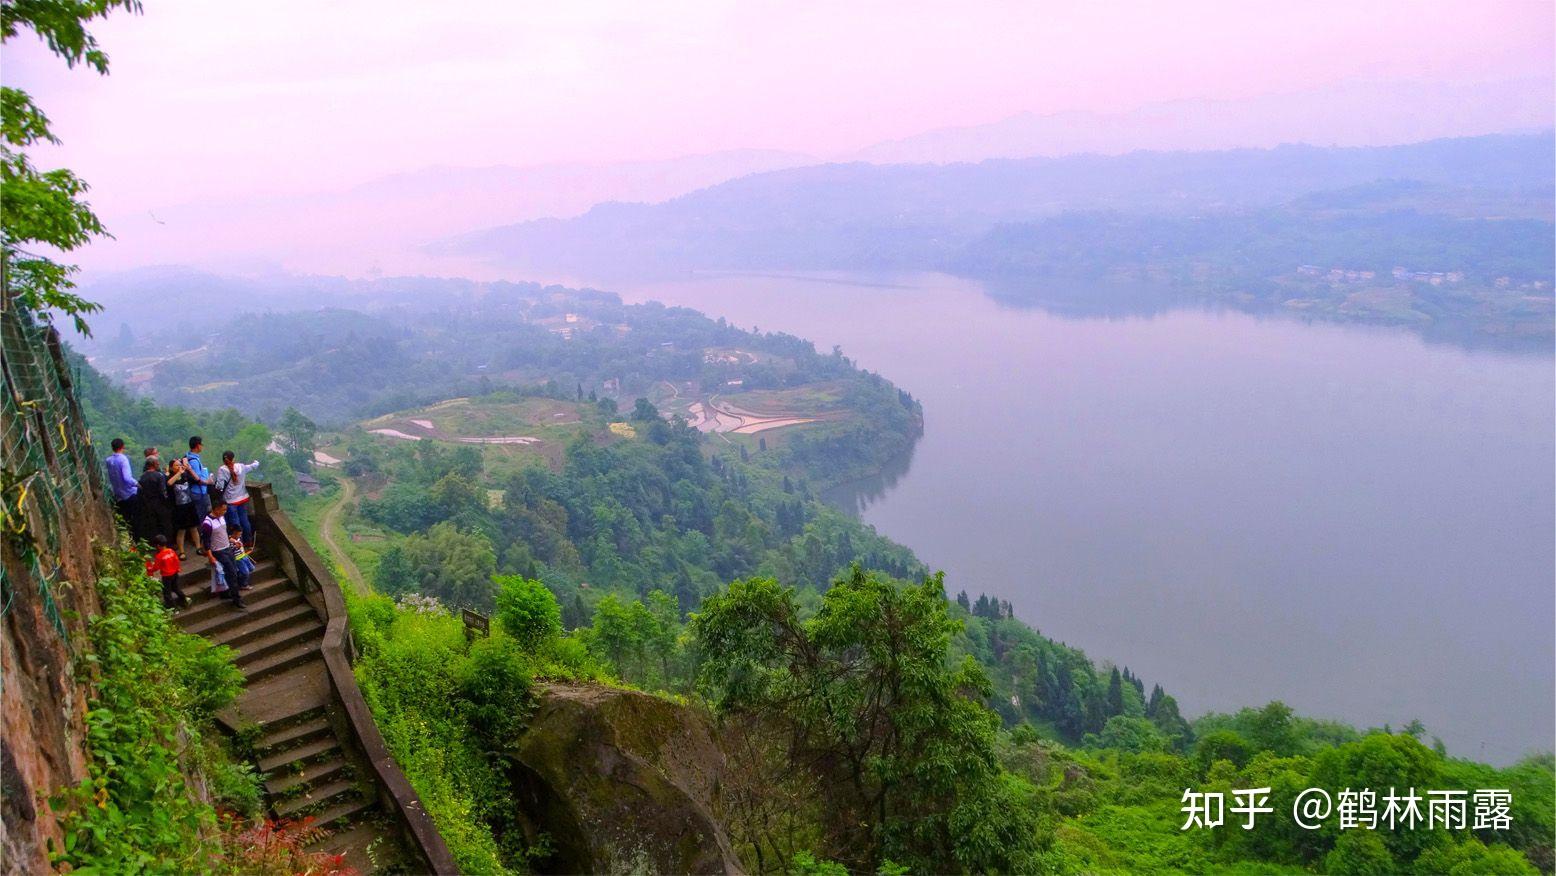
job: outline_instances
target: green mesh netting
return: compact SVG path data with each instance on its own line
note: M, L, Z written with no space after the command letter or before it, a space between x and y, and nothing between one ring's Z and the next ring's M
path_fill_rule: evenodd
M0 398L0 536L31 573L44 614L63 637L67 633L54 594L61 568L61 523L71 504L106 501L84 420L71 389L72 384L55 329L12 307L0 305L0 376L4 379ZM0 574L0 614L10 611L21 585Z

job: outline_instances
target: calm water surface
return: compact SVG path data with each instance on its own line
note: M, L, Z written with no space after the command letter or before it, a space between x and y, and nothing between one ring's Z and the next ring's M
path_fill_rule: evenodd
M687 305L743 326L791 332L845 353L915 394L925 405L926 431L910 460L832 497L948 575L948 587L999 596L1045 633L1163 684L1190 715L1283 699L1301 712L1371 726L1420 719L1456 753L1504 763L1553 745L1553 585L1555 544L1552 356L1479 352L1426 343L1407 333L1196 311L1093 320L1003 308L970 282L939 276L814 278L736 275L628 288L625 298Z

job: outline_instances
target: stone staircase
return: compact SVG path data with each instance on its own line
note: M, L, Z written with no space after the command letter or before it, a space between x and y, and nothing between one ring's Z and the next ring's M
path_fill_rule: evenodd
M345 855L349 865L367 874L405 856L393 824L387 824L375 788L333 712L337 711L321 652L326 625L295 583L283 574L274 560L259 561L250 580L253 588L243 593L248 610L240 611L208 592L209 574L205 560L192 556L184 563L183 590L192 603L176 616L180 628L237 650L236 663L245 676L246 689L221 717L244 739L252 739L252 754L262 775L268 810L275 819L299 820L310 815L314 825L331 833L315 844L316 849Z
M207 593L210 576L203 558L186 561L183 590L193 603L176 615L182 629L235 648L246 689L217 717L251 755L262 774L268 811L278 819L312 818L312 824L330 832L314 844L318 850L341 854L359 874L380 872L457 874L457 866L430 816L389 751L358 686L351 663L354 657L344 597L332 574L282 510L268 485L250 482L250 510L259 548L243 611Z

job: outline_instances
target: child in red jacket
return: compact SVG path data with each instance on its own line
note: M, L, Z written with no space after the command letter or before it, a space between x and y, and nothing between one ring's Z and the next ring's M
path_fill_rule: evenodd
M179 587L179 581L181 566L177 553L169 547L165 535L158 534L151 539L156 554L145 564L148 576L159 577L162 583L162 600L165 608L181 608L187 606L189 601Z

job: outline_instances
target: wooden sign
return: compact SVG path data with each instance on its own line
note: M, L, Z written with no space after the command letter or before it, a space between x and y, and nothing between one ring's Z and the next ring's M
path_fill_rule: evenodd
M473 639L477 632L484 637L489 636L490 628L489 618L469 609L461 609L461 615L465 627L467 639Z

